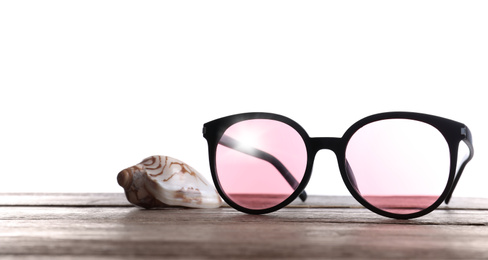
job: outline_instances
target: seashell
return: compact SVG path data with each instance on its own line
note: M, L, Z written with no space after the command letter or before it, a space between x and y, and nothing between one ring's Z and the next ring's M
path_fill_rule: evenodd
M129 202L135 205L145 208L152 208L172 206L180 206L196 208L217 208L222 205L222 201L219 196L213 185L208 182L203 176L194 169L185 163L169 156L157 156L146 157L141 163L123 170L118 174L117 179L120 186L124 188L126 196Z

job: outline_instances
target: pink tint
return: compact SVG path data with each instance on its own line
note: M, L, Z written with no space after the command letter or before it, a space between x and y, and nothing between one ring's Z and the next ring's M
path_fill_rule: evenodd
M229 198L241 206L251 209L266 209L277 205L287 199L295 191L283 176L272 164L267 161L231 148L218 144L216 155L216 169L220 185ZM235 139L244 145L261 150L274 156L282 163L299 183L303 178L307 162L307 152L303 139L293 128L286 124L278 121L263 119L253 119L237 123L228 128L224 134Z
M400 214L416 213L432 205L444 191L448 180L450 167L450 154L448 145L442 134L435 128L425 123L417 121L404 119L389 119L371 123L358 130L351 138L346 149L346 158L352 169L360 195L372 205L385 211Z

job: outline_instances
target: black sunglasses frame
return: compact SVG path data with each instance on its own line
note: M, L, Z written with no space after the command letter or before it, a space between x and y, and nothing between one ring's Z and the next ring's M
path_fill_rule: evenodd
M246 113L233 115L214 120L205 124L203 128L203 134L208 143L209 160L212 177L219 194L228 205L242 212L253 214L263 214L275 211L284 207L293 201L299 196L304 201L306 197L304 191L310 179L315 158L318 151L324 149L332 150L336 155L341 175L344 182L351 195L362 205L368 209L382 216L399 219L409 219L419 217L429 213L435 209L443 202L448 203L466 165L473 158L474 151L471 132L466 125L446 118L425 114L409 112L389 112L372 115L358 121L348 128L342 137L338 138L328 137L310 137L300 125L291 119L277 114L259 112L255 113ZM447 184L442 194L431 206L418 212L407 214L397 214L381 210L364 200L355 187L354 179L349 177L345 155L348 142L357 130L370 123L387 119L408 119L423 122L436 128L444 137L448 145L450 153L450 170ZM282 122L290 126L297 131L304 141L307 152L307 163L304 177L295 190L286 200L275 206L265 209L256 210L243 207L233 202L225 193L220 185L216 170L216 150L225 131L233 124L250 119L268 119ZM462 140L469 149L469 154L457 167L459 145Z

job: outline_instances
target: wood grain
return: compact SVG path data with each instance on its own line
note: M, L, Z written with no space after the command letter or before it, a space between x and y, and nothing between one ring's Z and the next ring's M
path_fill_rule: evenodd
M176 208L145 210L129 206L122 194L16 194L2 194L0 198L0 257L8 259L48 259L97 259L254 259L258 258L271 259L417 259L488 259L488 207L484 207L487 199L465 199L474 202L462 208L439 209L424 217L412 220L393 220L379 216L360 207L347 197L312 197L307 203L295 202L295 205L267 215L246 215L228 207L217 209L196 209ZM27 197L37 198L31 202Z

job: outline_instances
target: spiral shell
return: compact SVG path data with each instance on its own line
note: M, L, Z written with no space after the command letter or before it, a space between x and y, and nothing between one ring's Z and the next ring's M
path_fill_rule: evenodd
M213 185L208 182L201 174L187 164L174 158L167 156L161 156L157 155L146 158L141 163L123 170L118 174L117 179L120 186L124 188L126 196L129 202L135 205L145 208L151 208L173 206L179 206L197 208L217 208L222 205L222 201L219 196Z

